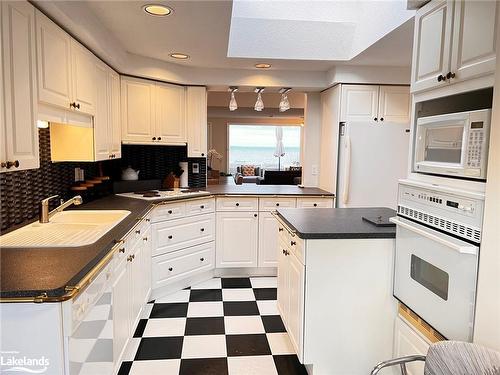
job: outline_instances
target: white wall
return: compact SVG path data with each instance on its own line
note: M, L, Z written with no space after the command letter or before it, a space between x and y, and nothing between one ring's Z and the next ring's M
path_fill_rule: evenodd
M488 165L488 179L486 185L485 213L483 225L483 234L480 255L477 299L474 342L484 345L500 352L500 58L497 56L493 104L493 110L491 124L490 147ZM500 52L500 29L498 29L496 50Z
M320 166L319 187L325 190L335 193L336 191L337 168L338 146L338 134L340 114L341 88L340 84L321 93L321 143Z
M307 93L304 115L304 124L301 148L302 182L303 186L314 187L319 186L320 155L321 133L321 93Z

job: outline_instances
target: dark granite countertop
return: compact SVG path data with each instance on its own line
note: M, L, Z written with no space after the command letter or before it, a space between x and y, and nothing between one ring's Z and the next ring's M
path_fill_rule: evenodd
M319 196L323 195L325 196L334 197L334 194L318 188L312 187L308 187L300 188L295 185L261 185L246 183L248 184L237 185L233 184L219 185L209 185L204 189L214 195L279 195L302 196Z
M362 219L363 216L374 217L380 216L385 217L395 217L397 212L389 208L376 207L372 208L331 208L297 209L278 209L278 215L290 229L295 230L299 238L306 239L355 239L378 238L395 238L396 229L394 226L390 227L378 227Z

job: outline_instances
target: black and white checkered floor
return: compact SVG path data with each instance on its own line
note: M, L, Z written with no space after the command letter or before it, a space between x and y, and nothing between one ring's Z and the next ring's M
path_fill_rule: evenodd
M307 374L305 368L299 363L277 310L276 301L276 277L258 277L254 278L215 278L149 303L126 350L125 357L118 375L168 375L172 374L207 375L265 375L278 374L282 375Z

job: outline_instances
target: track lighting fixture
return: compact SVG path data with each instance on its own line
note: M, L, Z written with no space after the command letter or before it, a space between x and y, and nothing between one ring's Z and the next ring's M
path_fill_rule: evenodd
M235 97L235 92L238 91L238 87L232 86L229 89L230 93L231 92L230 96L229 109L230 111L234 111L238 108L237 103Z
M255 111L261 111L264 109L264 105L261 94L264 90L264 88L262 87L258 87L254 90L257 94L257 99L254 108Z
M291 88L283 88L278 91L281 93L281 99L279 105L279 110L280 112L284 112L290 109L290 104L287 95Z

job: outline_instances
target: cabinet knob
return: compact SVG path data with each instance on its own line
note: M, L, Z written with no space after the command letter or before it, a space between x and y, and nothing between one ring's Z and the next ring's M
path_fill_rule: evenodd
M147 242L148 241L148 237L143 237L143 241Z
M317 207L317 203L314 203L313 206L316 207Z
M384 118L382 117L381 116L380 121L384 121Z
M16 161L11 162L13 161L7 161L5 165L6 168L9 169L13 167L14 167L18 168L20 164L18 160L14 160Z
M446 80L446 76L445 76L441 74L437 77L437 81L439 82L444 81Z
M447 79L455 78L455 73L449 72L448 72L446 76Z
M205 232L203 231L206 229L202 228L200 230L201 232Z
M278 230L280 232L284 231L282 230L284 229L280 227Z
M129 255L131 256L127 257L127 261L130 262L132 262L134 258L133 255Z
M239 205L239 203L234 204L238 207Z
M1 162L0 165L1 168L5 168L6 166L6 162Z
M202 261L206 260L202 257L201 259L200 257L200 261L204 262Z
M168 210L168 214L172 214L172 210Z
M375 116L374 121L378 121L378 118L376 117Z
M200 208L203 209L206 207L203 205L201 205Z
M125 248L120 248L119 251L121 253L125 253Z
M276 206L279 207L279 203L276 203Z
M135 232L136 234L140 234L142 232L140 230L136 230Z
M284 249L283 248L282 252L285 256L286 254L286 250Z
M259 214L254 214L254 217L257 217L258 215Z
M201 156L204 157L206 155L203 153L201 153Z
M156 141L156 137L152 137L153 142L155 139Z
M75 108L80 109L80 105L81 104L77 103L75 104Z
M290 244L292 246L296 245L296 242L295 241L291 241Z
M170 235L169 234L168 239L172 239L173 237L174 236Z
M76 107L76 103L74 102L73 102L69 104L69 107L72 108Z
M152 220L148 218L145 219L146 222L150 222Z
M161 140L161 137L158 137L158 140Z
M174 270L172 269L174 268L170 267L168 269L170 272Z

